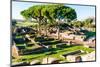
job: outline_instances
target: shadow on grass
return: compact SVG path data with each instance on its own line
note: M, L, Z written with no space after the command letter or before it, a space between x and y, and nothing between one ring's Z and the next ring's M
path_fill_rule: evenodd
M51 54L54 53L59 50L63 50L65 48L75 47L73 46L67 46L67 45L63 47L50 48L46 49L48 48L39 48L31 50L27 50L23 52L25 56L26 55L32 55L35 54L33 55L38 54L49 53L50 51ZM62 46L63 46L63 45L62 44ZM28 52L28 53L27 54L27 52Z
M42 37L39 37L35 38L35 41L41 42L48 41L53 41L55 39L51 38L48 38Z
M95 32L87 31L89 32L85 32L86 38L85 40L90 39L88 38L92 37L96 35L96 32Z

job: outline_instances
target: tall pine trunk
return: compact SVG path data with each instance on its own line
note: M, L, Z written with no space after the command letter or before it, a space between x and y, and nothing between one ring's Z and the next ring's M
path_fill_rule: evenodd
M59 26L60 22L59 24L60 20L60 18L57 24L57 34L58 38L57 36L58 40L60 39L60 30Z

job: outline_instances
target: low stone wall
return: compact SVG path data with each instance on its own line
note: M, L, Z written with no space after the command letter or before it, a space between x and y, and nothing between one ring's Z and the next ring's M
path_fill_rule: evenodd
M75 57L77 56L72 55L68 55L66 58L68 62L75 62Z
M43 57L42 64L50 64L57 60L56 58L49 57L45 57L44 59Z
M94 51L90 53L82 56L82 61L95 61L96 60L95 56L96 58L95 53L95 51Z
M32 60L34 61L30 62L30 65L40 64L40 60Z
M76 55L70 55L66 56L66 60L69 62L75 62L88 61L95 61L95 51L94 51L90 53L85 55L80 56Z
M17 47L14 45L12 47L12 56L15 58L19 58L19 54L18 51L19 51Z

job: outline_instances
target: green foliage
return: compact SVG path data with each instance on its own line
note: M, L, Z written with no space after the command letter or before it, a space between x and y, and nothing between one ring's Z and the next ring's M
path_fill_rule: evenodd
M72 26L76 27L80 27L79 28L83 26L83 22L81 21L74 21L73 23L72 21Z
M30 14L29 10L23 10L21 13L21 14L26 20L30 18L31 15Z
M93 18L88 18L84 20L83 23L84 23L84 27L93 27L93 23L92 25L93 21Z
M51 5L39 5L33 6L27 9L28 10L23 10L21 13L22 16L26 18L26 19L31 18L41 21L44 20L42 19L49 20L51 22L56 19L64 19L73 20L77 18L77 16L75 10L69 7L65 6L61 4L53 4L55 5L49 4Z
M59 19L66 19L70 21L76 19L77 17L75 10L69 7L65 6L59 6L56 10L56 16L55 17Z
M75 27L80 27L78 28L82 27L91 28L95 28L95 25L93 24L94 20L93 18L88 18L82 21L80 21L74 20L73 22L69 23L71 25Z

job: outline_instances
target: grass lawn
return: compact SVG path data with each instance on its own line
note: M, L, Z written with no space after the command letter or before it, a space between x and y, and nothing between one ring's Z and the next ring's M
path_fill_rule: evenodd
M16 38L23 38L23 36L21 35L17 35Z
M90 32L85 33L86 37L87 40L89 37L92 37L96 35L96 32L94 32L90 31Z
M60 43L63 43L61 41L48 38L42 37L39 37L35 38L35 41L40 44L47 45L56 45L61 44L62 47L63 45L64 47L51 48L48 50L40 52L42 51L40 51L36 53L32 52L32 54L25 55L21 55L20 58L21 59L13 59L12 61L13 63L18 62L31 62L33 60L40 60L40 61L44 58L49 56L50 57L57 58L59 60L66 61L66 60L62 55L72 52L79 50L83 50L84 52L84 54L86 54L91 52L94 51L93 49L82 46L67 46L65 43L65 46L62 44ZM24 26L28 26L35 25L33 23L25 22L26 23L21 23L15 24L19 26L21 25ZM28 46L24 49L27 51L29 50L34 51L31 49L34 49L39 48L33 44L32 46ZM87 37L88 38L95 35L95 32L90 32L86 33ZM25 44L23 43L19 44L15 44L18 46L22 46ZM24 36L16 36L16 38L21 38ZM26 43L29 44L31 44L31 42ZM79 54L79 55L83 55L83 54Z
M64 57L62 55L75 51L79 50L83 50L85 55L87 52L89 53L93 51L93 49L84 47L85 46L69 46L65 45L65 47L62 47L58 48L60 47L55 48L51 48L48 50L36 53L34 53L27 55L23 55L22 54L21 59L17 59L16 61L16 59L12 61L15 62L31 62L33 60L37 60L37 59L41 61L42 59L49 56L50 57L57 58L59 60L66 61ZM44 38L38 38L37 37L36 42L39 42L45 45L56 45L61 43L61 41L52 39ZM26 47L26 50L29 50L37 48L39 47L36 47L34 44L32 47ZM19 46L24 44L17 44ZM63 43L62 46L64 46ZM82 55L84 54L79 54ZM29 43L31 43L30 41ZM49 54L49 55L48 56L48 54Z
M65 60L64 57L61 56L61 55L69 53L75 51L79 50L83 50L85 53L86 55L86 52L90 52L89 53L93 51L93 49L84 47L82 46L72 46L74 47L63 48L61 49L55 48L55 51L53 50L47 52L37 54L33 54L35 53L28 55L24 55L20 57L22 58L15 61L13 62L27 62L25 61L32 62L30 61L37 59L35 60L39 59L37 60L42 60L43 58L48 57L48 53L49 54L51 55L49 55L49 57L53 57L58 59L59 60ZM52 52L53 51L56 53L52 54L50 54ZM81 55L81 54L80 53L80 55ZM23 59L24 59L24 60L23 61Z

